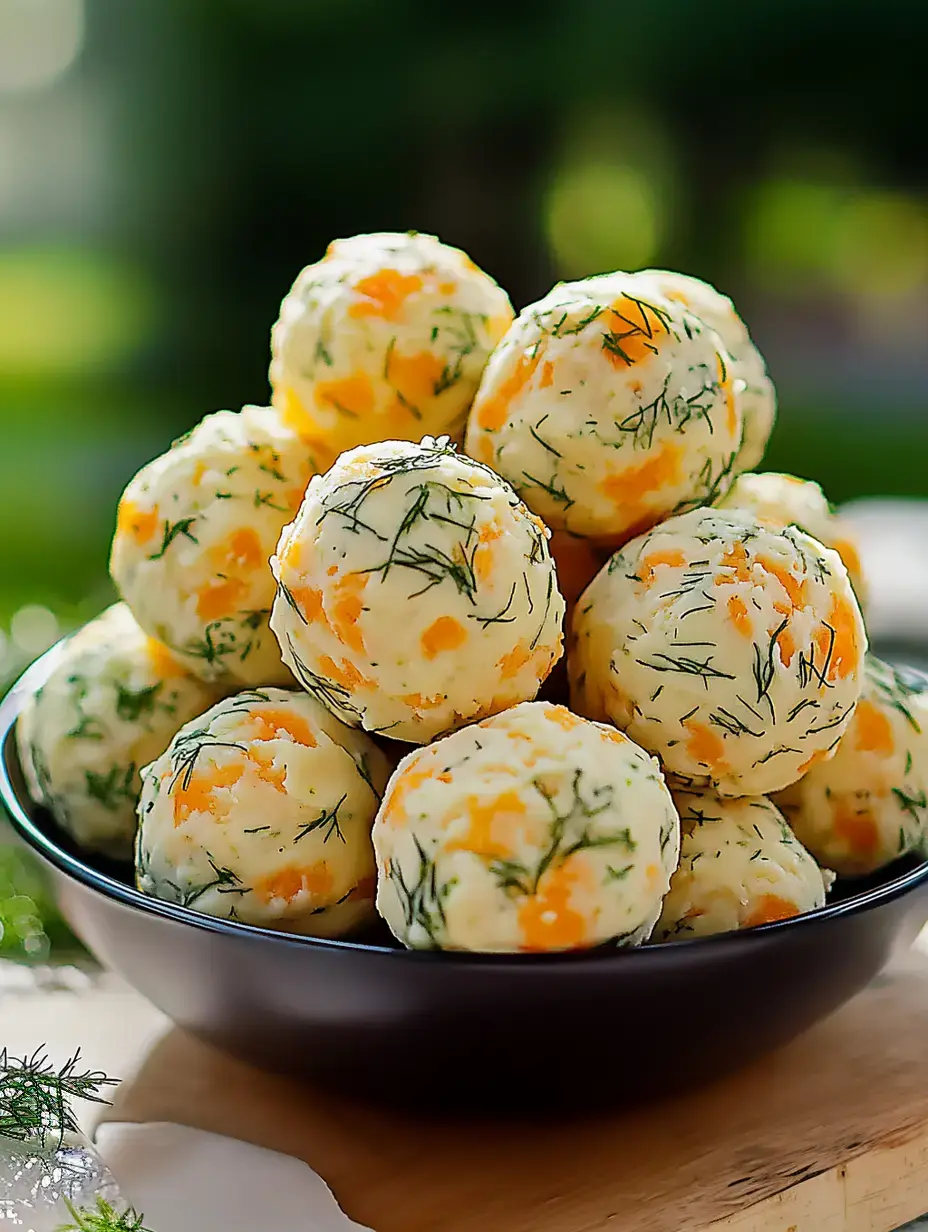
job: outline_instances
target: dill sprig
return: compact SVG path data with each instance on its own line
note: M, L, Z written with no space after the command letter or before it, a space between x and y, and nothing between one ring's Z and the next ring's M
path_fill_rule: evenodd
M55 1232L152 1232L143 1225L143 1218L131 1207L120 1213L104 1198L97 1196L95 1209L77 1208L66 1198L65 1202L73 1222L60 1226Z
M28 1057L19 1058L11 1057L5 1048L0 1053L0 1137L22 1142L36 1142L44 1149L50 1145L56 1149L61 1145L66 1134L78 1131L79 1127L69 1103L72 1098L99 1104L109 1102L99 1094L104 1086L115 1085L115 1081L99 1071L81 1072L79 1050L57 1070L41 1048Z

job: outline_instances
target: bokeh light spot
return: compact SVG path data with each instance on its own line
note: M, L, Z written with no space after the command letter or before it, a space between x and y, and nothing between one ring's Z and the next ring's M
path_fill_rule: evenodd
M836 218L830 250L832 272L838 285L858 295L905 296L928 282L928 209L923 203L897 192L867 191L858 194L847 202Z
M84 0L0 0L0 92L20 92L44 89L54 84L71 66L80 54L84 42L85 26Z
M108 256L85 251L32 249L0 253L0 369L9 374L55 375L116 367L127 359L142 342L153 318L153 299L148 286L133 269Z
M10 631L13 643L23 653L29 655L38 655L52 645L57 638L59 627L57 618L54 613L47 608L39 605L28 605L19 609L11 619Z
M615 269L635 269L653 262L663 240L666 224L656 184L644 171L632 165L596 161L560 167L546 197L544 209L547 239L559 274L564 277L579 277Z

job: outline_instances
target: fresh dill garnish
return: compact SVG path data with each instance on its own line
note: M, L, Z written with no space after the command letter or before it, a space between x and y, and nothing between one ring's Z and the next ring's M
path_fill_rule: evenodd
M114 764L105 775L85 768L84 772L87 794L110 811L118 811L125 803L133 803L137 796L135 786L136 764L131 761L125 768Z
M303 826L295 836L292 842L296 843L311 833L324 827L323 843L327 843L333 834L345 845L346 840L339 823L338 813L347 798L346 792L332 808L323 810L317 818Z
M143 1219L131 1206L121 1213L102 1197L97 1196L95 1209L77 1208L66 1198L65 1204L74 1222L58 1226L57 1232L152 1232L144 1226Z
M725 708L719 707L717 711L709 715L709 723L719 727L733 735L748 735L757 738L765 733L752 730L745 722Z
M896 798L902 810L912 816L917 822L921 823L926 809L928 809L928 798L924 789L918 793L909 793L902 789L893 786L892 793Z
M682 656L675 658L662 652L654 656L654 661L641 661L641 665L659 672L672 672L703 677L706 689L708 689L708 678L736 679L733 675L713 666L712 661L714 656L710 653L703 661L689 656Z
M246 752L246 746L240 743L216 740L211 734L208 728L197 728L190 732L176 737L170 752L173 776L169 789L172 793L179 782L182 791L186 791L190 785L200 753L205 749L224 748Z
M417 851L419 867L414 881L407 885L398 861L392 859L387 866L387 877L393 885L403 911L407 930L414 925L419 926L434 946L438 947L438 939L446 925L443 900L456 882L455 878L439 886L435 861L429 858L418 837L413 834L413 841Z
M154 713L158 699L158 695L162 688L162 681L138 690L131 690L120 683L116 683L116 710L118 717L128 722L138 722L142 716Z
M297 603L292 593L289 589L282 581L278 580L277 585L277 592L298 617L303 624L308 624L307 618Z
M616 423L619 432L632 434L633 447L647 450L651 448L656 427L662 415L666 415L668 424L673 426L673 420L667 398L669 375L661 392L654 401L640 408Z
M98 1104L108 1103L99 1093L105 1086L115 1085L115 1081L99 1071L81 1072L79 1050L57 1070L42 1050L22 1058L11 1057L5 1048L0 1053L0 1136L15 1141L37 1143L44 1149L51 1145L57 1150L67 1133L77 1132L79 1127L68 1101L75 1098Z
M606 865L607 881L620 881L625 879L632 870L634 866L630 864L618 869L614 868L610 865Z
M547 494L552 500L564 507L565 513L576 503L567 493L562 483L558 488L555 475L547 483L523 470L522 474L528 485L536 487Z
M509 615L511 610L517 589L517 583L513 582L506 603L495 615L487 617L472 613L468 617L478 622L484 628L497 623L512 623L518 618L514 615Z
M574 773L571 785L572 798L565 812L560 811L554 796L541 780L534 780L532 786L545 802L551 814L550 843L532 868L517 860L494 860L489 866L501 889L526 896L537 895L540 882L549 868L561 864L577 852L600 847L617 846L632 854L638 846L628 827L599 834L591 832L588 822L614 807L614 792L611 785L590 789L585 796L582 784L584 772L578 768ZM587 820L577 836L571 840L569 830L583 819Z
M350 692L341 685L311 671L295 650L292 637L288 632L287 637L289 654L292 662L292 669L303 688L330 710L345 711L360 719L360 711L352 704Z
M773 718L773 706L768 694L775 676L774 652L779 638L788 626L789 618L784 618L771 635L769 641L766 653L762 654L758 644L753 644L754 659L753 666L753 674L757 692L756 701L766 700Z
M547 451L558 458L562 458L562 454L548 442L540 436L538 431L549 417L547 414L533 426L529 425L529 430L532 437Z
M72 675L67 678L67 684L77 686L73 698L74 706L78 714L78 723L67 732L68 738L77 738L95 740L104 740L104 733L99 719L95 716L87 715L84 710L84 704L89 694L89 687L86 681L76 675Z
M202 660L206 664L212 666L219 665L221 668L223 659L239 654L240 659L245 657L252 646L250 640L242 653L240 649L238 639L234 629L227 627L227 621L217 620L207 624L202 638L190 638L182 647L172 646L178 653Z
M190 528L198 519L194 516L181 519L173 524L166 520L164 524L162 542L158 551L148 557L149 560L157 560L162 558L173 543L179 536L183 536L195 544L199 543L197 539L191 532Z
M178 890L177 904L190 908L200 897L214 888L219 894L234 895L244 895L251 892L249 887L243 885L241 879L234 870L218 865L208 851L207 859L214 875L212 879L199 885Z

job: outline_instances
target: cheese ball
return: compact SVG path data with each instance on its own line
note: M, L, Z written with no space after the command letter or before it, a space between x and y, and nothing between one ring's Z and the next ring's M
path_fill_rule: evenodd
M130 858L136 826L136 806L141 786L140 769L165 748L179 727L215 701L216 692L188 673L163 645L146 636L124 604L114 605L70 637L56 654L54 668L45 683L25 701L16 727L20 760L32 800L46 807L81 848L124 859Z
M735 393L743 415L743 435L734 470L738 471L756 467L763 458L776 418L776 391L767 373L765 361L730 299L708 283L688 275L664 270L645 270L636 275L640 282L672 302L678 303L698 317L719 336L729 356Z
M562 652L563 604L547 545L548 531L498 475L456 452L447 439L424 438L421 443L387 442L347 452L325 475L313 478L296 521L284 531L272 567L279 586L271 620L286 662L304 687L347 723L420 744L456 727L534 696Z
M136 862L138 886L143 893L211 915L275 929L318 936L338 936L369 920L373 916L374 862L370 833L375 812L389 773L389 762L369 738L344 726L306 694L270 688L243 692L220 703L180 730L165 753L143 771Z
M281 531L297 510L314 465L306 446L294 432L283 425L274 409L248 406L239 413L221 411L208 417L133 477L120 502L110 564L113 580L142 627L165 643L195 673L205 679L240 684L294 684L267 624L275 587L268 563Z
M644 290L631 274L616 273L556 286L544 299L524 309L490 359L469 417L466 443L467 453L497 470L552 529L614 542L622 542L670 515L713 500L727 488L742 435L742 418L728 356L717 334L679 305Z
M608 718L663 761L666 770L697 786L713 784L723 796L760 795L784 788L801 776L815 760L829 757L850 721L861 687L866 637L860 611L840 557L794 527L771 531L746 512L701 509L671 519L617 552L580 599L574 613L568 658L573 708L593 718Z
M722 799L710 792L677 792L673 797L680 816L682 833L680 865L673 876L653 938L662 941L722 933L787 919L823 906L832 877L822 871L791 830L780 811L765 797Z
M819 484L787 474L771 472L756 473L750 472L738 476L730 491L717 503L720 508L740 509L749 511L765 524L779 528L791 524L838 552L844 563L858 598L863 599L865 590L860 555L852 530L837 516Z
M639 944L651 933L679 857L679 821L657 762L615 729L579 718L564 707L529 701L406 756L392 777L372 831L378 866L377 908L396 937L409 948L434 948L483 952L564 951L610 943L626 946Z
M460 436L487 358L514 318L507 294L464 254L430 236L412 232L363 235L332 242L322 260L303 269L281 306L280 317L273 328L270 376L273 403L280 408L286 422L335 457L340 451L386 439L419 440L424 433Z
M922 846L928 831L928 677L915 670L896 668L868 655L861 698L850 725L831 761L811 767L802 779L775 797L799 837L819 861L845 876L865 875Z

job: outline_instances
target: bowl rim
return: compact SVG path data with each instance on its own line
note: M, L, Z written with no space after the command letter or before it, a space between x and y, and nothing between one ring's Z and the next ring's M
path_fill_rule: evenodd
M746 945L775 933L791 933L849 915L863 913L903 896L928 881L928 857L909 871L873 888L788 919L715 935L668 941L653 945L612 950L606 947L546 954L524 954L413 950L346 939L324 938L284 932L200 913L185 907L154 898L98 870L61 848L31 817L29 801L24 801L10 774L9 759L19 759L15 735L16 722L27 696L48 678L67 638L62 639L37 658L20 676L0 701L0 805L6 810L16 835L43 861L68 878L125 907L204 931L330 952L354 952L401 960L449 964L511 969L535 966L570 968L613 961L620 955L622 962L659 961L659 954L679 954L681 950L703 952L707 946L719 951L722 946Z

